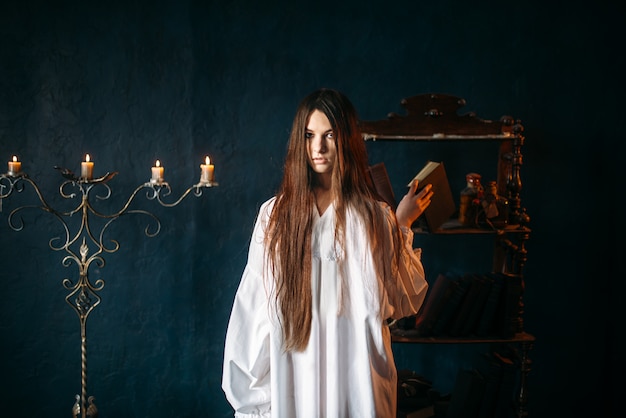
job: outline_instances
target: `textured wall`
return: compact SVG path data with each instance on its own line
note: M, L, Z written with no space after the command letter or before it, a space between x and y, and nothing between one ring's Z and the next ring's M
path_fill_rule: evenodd
M220 389L222 346L231 303L245 262L248 240L258 206L274 192L280 178L284 148L295 106L305 94L321 86L336 87L350 96L364 119L382 119L389 111L400 111L400 98L426 92L444 92L466 98L470 110L490 120L508 113L524 121L527 133L523 195L536 231L529 246L526 327L538 335L529 398L533 417L597 412L598 405L553 401L575 396L593 399L611 389L604 385L615 346L608 315L617 309L611 296L621 284L609 277L615 262L595 263L615 236L603 230L584 228L591 217L617 215L613 205L600 206L574 201L571 196L591 187L599 194L613 189L611 164L616 136L625 126L616 116L609 125L599 123L615 108L624 83L615 84L621 67L609 57L608 41L614 37L618 13L600 5L590 11L575 2L562 9L538 1L473 5L462 1L330 2L185 1L167 2L130 1L120 5L67 1L58 3L25 1L4 2L0 16L0 160L17 153L30 176L38 181L52 205L65 205L54 193L62 177L51 167L62 164L76 171L86 151L95 159L96 175L116 170L112 195L102 210L116 210L135 187L148 179L153 161L160 158L176 195L197 179L204 154L212 156L220 186L167 211L142 198L136 205L154 211L162 221L162 232L151 240L143 235L146 219L139 216L122 217L109 233L122 244L118 252L106 256L106 267L91 269L90 278L106 280L101 302L88 321L88 393L95 396L101 417L215 417L232 415ZM15 233L5 224L8 211L34 197L28 189L4 202L0 221L0 382L0 404L14 416L69 416L74 394L80 391L79 321L66 304L62 278L75 278L75 266L62 267L62 254L48 249L48 240L62 233L51 215L35 210L24 212L25 230ZM418 369L444 386L456 373L458 348L398 348L398 366ZM371 158L389 164L398 190L427 156L410 154L404 146L386 150L372 144ZM446 254L425 254L425 265L431 277L447 264ZM584 163L600 174L580 177L577 167ZM593 387L571 388L573 378L593 382ZM601 336L592 343L569 345L587 335ZM584 357L587 367L574 368L572 362ZM467 154L445 157L467 163Z

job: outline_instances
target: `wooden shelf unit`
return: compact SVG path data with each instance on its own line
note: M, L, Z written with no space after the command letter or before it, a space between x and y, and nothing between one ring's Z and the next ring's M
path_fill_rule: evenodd
M505 115L497 121L480 119L473 113L459 114L460 109L466 105L465 99L445 94L423 94L403 99L400 104L407 110L406 116L390 113L386 119L374 121L361 121L361 128L365 141L401 141L438 143L443 142L460 142L464 143L494 141L499 143L497 167L497 185L498 195L506 197L508 204L507 224L499 229L485 229L476 227L462 227L453 219L433 235L470 234L493 234L495 240L492 271L518 275L522 278L522 287L524 286L523 269L527 259L526 242L530 238L529 217L521 203L520 192L522 185L520 173L523 162L521 151L525 139L521 122ZM449 337L445 336L431 337L420 337L408 335L392 335L392 342L402 344L495 344L506 343L517 344L521 347L519 365L520 375L519 390L516 394L515 414L520 418L528 416L527 403L527 379L531 364L529 354L536 337L524 331L523 316L523 300L519 299L519 318L515 335L511 338L501 338Z

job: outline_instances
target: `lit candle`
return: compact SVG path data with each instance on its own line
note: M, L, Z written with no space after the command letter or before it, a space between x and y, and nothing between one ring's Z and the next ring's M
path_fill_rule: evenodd
M205 164L200 164L201 170L201 177L200 182L203 183L209 183L213 182L214 178L214 165L210 163L210 159L207 155L205 159Z
M21 162L19 162L16 156L13 156L13 160L8 162L8 174L12 176L19 174L21 170Z
M156 160L155 166L152 167L151 170L152 175L151 180L152 183L159 183L163 181L164 171L164 167L161 167L160 161Z
M85 159L85 161L81 162L81 178L84 179L88 180L92 179L93 175L93 170L94 164L91 160L90 162L90 158L89 154L86 154Z

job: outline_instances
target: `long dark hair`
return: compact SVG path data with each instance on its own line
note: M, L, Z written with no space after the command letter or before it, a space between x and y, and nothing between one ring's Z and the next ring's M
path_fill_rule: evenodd
M308 163L305 133L310 116L316 110L323 112L328 118L335 135L337 159L332 172L332 194L336 216L335 239L343 247L347 210L351 209L362 218L372 250L377 271L383 278L390 275L389 255L384 254L383 234L385 218L382 207L377 201L372 182L368 172L368 163L366 147L358 126L358 118L355 108L345 95L333 89L320 89L310 94L300 102L295 115L290 136L284 168L284 175L269 223L266 245L275 281L275 298L280 311L286 350L302 351L306 348L311 330L312 302L311 279L311 241L313 214L315 206L314 188L316 177Z

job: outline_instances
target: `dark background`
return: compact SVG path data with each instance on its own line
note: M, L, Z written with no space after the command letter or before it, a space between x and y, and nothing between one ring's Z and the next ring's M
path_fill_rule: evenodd
M199 165L207 154L212 157L220 186L196 198L190 195L176 208L165 209L139 195L135 205L160 217L163 229L155 239L144 236L148 217L125 215L111 226L109 236L122 244L118 252L105 255L106 266L91 266L90 280L103 279L102 301L88 320L88 395L94 395L101 417L225 417L233 414L220 389L223 342L231 305L246 259L248 242L258 206L273 194L280 180L286 140L298 101L317 87L334 87L349 95L363 119L382 119L391 111L402 113L401 98L428 92L448 93L467 99L466 109L488 120L507 114L524 121L525 131L522 202L533 219L526 275L525 328L537 336L529 382L529 405L531 417L616 416L623 395L624 349L617 338L623 331L624 273L618 266L617 231L624 228L619 191L625 139L621 106L624 98L622 37L625 19L616 2L485 1L392 2L336 1L170 1L132 1L120 2L64 2L4 1L0 7L0 160L17 155L52 207L70 207L56 193L62 178L52 167L59 165L78 171L85 153L92 154L96 177L115 170L110 200L97 203L104 213L118 210L134 189L148 179L154 160L161 159L175 198L199 178ZM37 201L29 185L23 192L4 200L0 226L0 403L6 416L70 416L75 394L80 393L80 353L79 320L64 300L63 278L77 279L76 265L62 266L63 253L50 250L47 241L62 234L62 228L52 215L36 209L22 212L26 227L20 232L12 231L5 220L12 208ZM473 152L448 150L445 154L396 144L386 148L369 143L371 162L386 161L398 194L426 158L439 158L462 173L478 170ZM422 372L446 392L470 347L397 347L398 367ZM424 263L430 280L441 270L481 261L464 242L454 241L434 252L417 236L415 246L424 246ZM464 181L454 173L450 181L457 190Z

